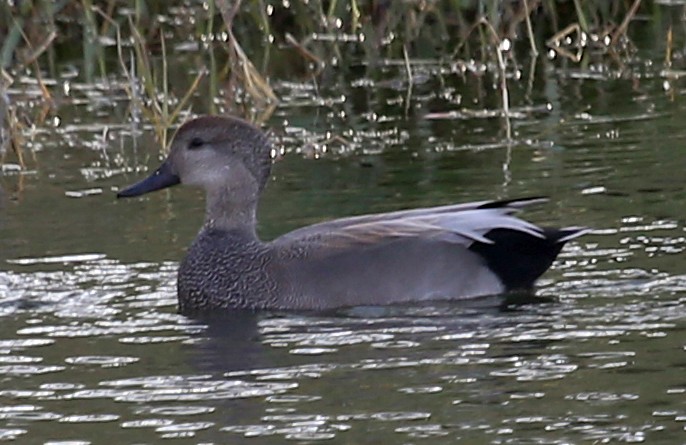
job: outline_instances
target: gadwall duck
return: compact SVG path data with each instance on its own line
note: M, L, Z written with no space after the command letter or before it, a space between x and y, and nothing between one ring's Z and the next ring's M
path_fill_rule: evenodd
M298 229L268 242L261 241L256 234L256 211L260 195L268 179L272 163L272 146L264 133L249 123L232 117L205 116L186 122L175 134L168 157L151 176L118 192L118 197L133 197L181 183L204 188L206 195L206 214L203 226L181 263L178 274L178 306L182 313L224 308L253 309L321 310L347 306L376 305L443 299L459 299L531 289L536 279L548 269L565 243L585 233L585 228L544 229L513 216L522 207L543 200L536 198L502 201L485 201L351 217L316 224Z

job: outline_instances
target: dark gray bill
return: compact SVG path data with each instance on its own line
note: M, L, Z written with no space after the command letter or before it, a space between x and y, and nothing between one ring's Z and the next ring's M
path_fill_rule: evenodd
M133 197L179 184L181 179L178 176L171 172L168 162L165 162L152 174L145 179L122 190L117 193L117 198Z

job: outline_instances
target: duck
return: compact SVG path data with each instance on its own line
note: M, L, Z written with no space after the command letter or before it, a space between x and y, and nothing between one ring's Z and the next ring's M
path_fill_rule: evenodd
M176 132L165 160L150 176L118 191L117 198L131 198L179 184L199 187L205 191L206 205L204 223L179 265L177 281L178 307L181 313L227 310L287 310L320 311L349 307L406 304L436 300L455 300L533 290L536 280L550 267L565 244L588 232L586 227L543 228L516 216L524 207L548 200L541 197L481 201L347 217L318 223L297 229L265 243L256 233L258 203L270 176L274 150L267 133L238 117L207 115L188 120Z

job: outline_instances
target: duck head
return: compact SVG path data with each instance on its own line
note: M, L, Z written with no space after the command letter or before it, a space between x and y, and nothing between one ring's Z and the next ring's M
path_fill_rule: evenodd
M232 117L204 116L190 121L181 126L173 138L169 154L160 167L145 179L118 192L117 198L134 197L182 183L203 188L207 196L206 213L206 225L230 229L237 227L252 231L255 224L255 214L259 196L267 181L271 170L271 145L266 135L256 127L242 120Z
M118 192L117 198L133 197L179 184L198 186L209 192L220 189L237 192L252 189L259 194L268 179L271 167L271 146L265 134L257 128L242 120L230 117L204 116L190 121L181 126L173 138L169 154L160 167L145 179Z

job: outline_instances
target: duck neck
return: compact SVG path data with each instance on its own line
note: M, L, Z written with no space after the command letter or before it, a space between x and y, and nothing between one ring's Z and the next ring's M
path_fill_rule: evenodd
M251 238L257 239L256 230L256 218L257 198L255 193L248 193L245 194L234 192L228 189L221 189L208 192L207 196L205 222L205 227L210 228L244 233L246 235Z

